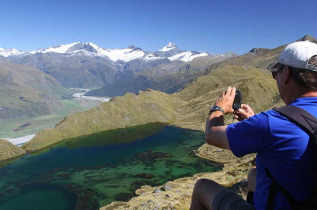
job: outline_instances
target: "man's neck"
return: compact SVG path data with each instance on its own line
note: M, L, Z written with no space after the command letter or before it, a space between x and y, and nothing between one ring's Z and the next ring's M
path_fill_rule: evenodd
M303 93L301 97L317 97L317 91L312 91L314 92L309 92L304 94Z
M317 97L317 91L310 91L308 92L300 93L293 95L292 95L284 102L288 105L298 98L311 97Z

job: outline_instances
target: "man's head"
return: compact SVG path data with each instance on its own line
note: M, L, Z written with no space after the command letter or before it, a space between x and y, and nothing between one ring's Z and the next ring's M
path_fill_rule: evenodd
M305 89L310 90L317 91L317 44L307 41L299 41L301 42L296 42L288 45L281 54L278 59L278 62L270 68L274 79L278 73L283 71L286 66L290 69L290 78L295 81L296 84Z

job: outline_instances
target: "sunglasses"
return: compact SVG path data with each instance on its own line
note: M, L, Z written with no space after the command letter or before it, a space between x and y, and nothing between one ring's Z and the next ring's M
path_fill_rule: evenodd
M283 69L284 69L285 65L283 65L283 66L276 70L271 72L272 74L272 76L275 80L276 78L276 76L279 71Z

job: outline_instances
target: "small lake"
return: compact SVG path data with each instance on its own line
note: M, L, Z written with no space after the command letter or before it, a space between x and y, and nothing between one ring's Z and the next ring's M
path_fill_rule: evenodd
M209 161L204 160L195 156L192 150L197 149L204 141L202 132L179 128L162 124L150 124L129 128L109 131L67 140L41 152L26 155L5 165L0 168L0 210L40 210L97 209L114 201L126 201L133 197L136 189L143 185L158 186L168 181L202 172L218 171L221 166L215 166Z

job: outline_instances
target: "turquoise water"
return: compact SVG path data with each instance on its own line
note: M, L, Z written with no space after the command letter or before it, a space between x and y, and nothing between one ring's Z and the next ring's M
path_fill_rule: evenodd
M136 189L143 185L160 185L170 180L182 177L191 176L196 173L215 171L220 167L213 165L210 161L206 161L195 156L192 151L204 143L202 132L178 128L161 124L151 124L131 128L109 131L64 141L45 151L24 156L0 168L0 210L31 209L59 210L68 209L97 209L113 201L126 201L133 197Z

